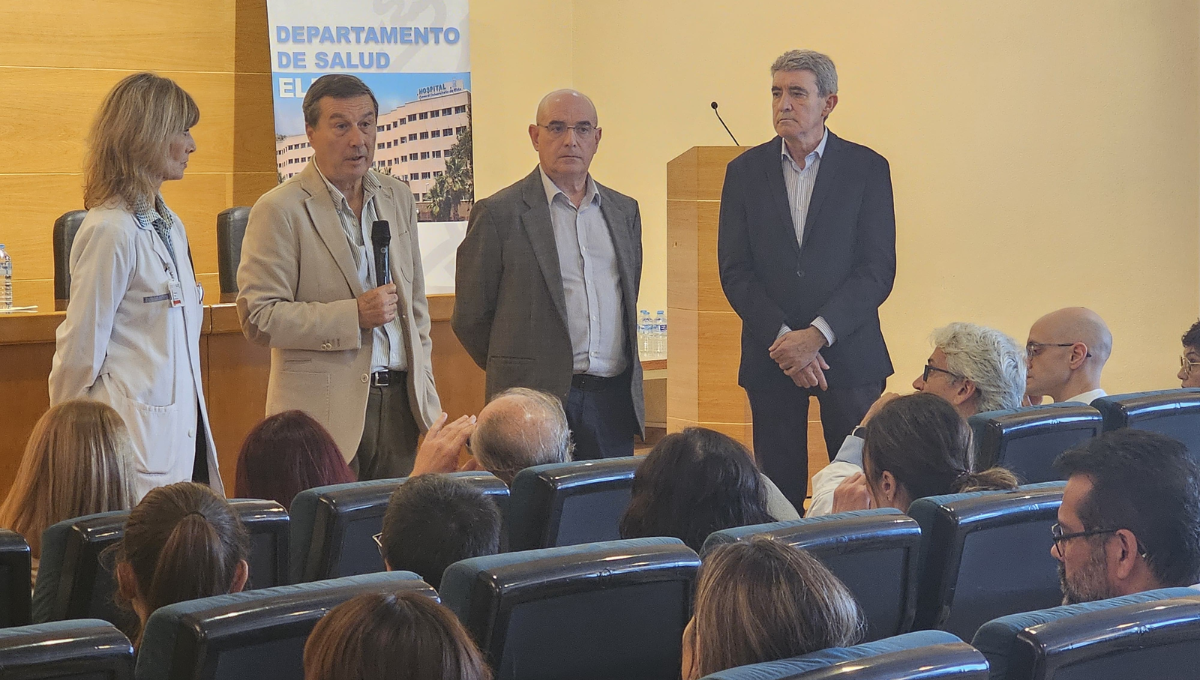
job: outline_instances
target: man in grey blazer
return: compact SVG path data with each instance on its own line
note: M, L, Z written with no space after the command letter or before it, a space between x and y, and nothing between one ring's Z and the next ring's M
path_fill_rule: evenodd
M571 89L549 93L538 106L536 122L528 128L540 164L526 178L473 205L465 239L458 249L453 330L476 363L486 371L487 397L514 386L548 391L562 399L575 443L576 460L632 455L634 436L643 432L644 416L641 368L636 350L636 310L642 259L640 214L637 202L594 181L588 171L602 134L592 100Z
M303 105L307 134L315 155L301 173L263 195L251 210L242 248L237 306L245 337L271 348L271 368L267 399L267 415L298 408L311 415L330 431L342 454L361 479L403 477L411 471L420 434L439 418L440 404L432 375L430 326L417 233L417 213L412 193L402 181L372 171L378 104L370 89L355 76L327 75L312 83ZM377 287L371 244L372 223L386 219L390 229L390 283Z

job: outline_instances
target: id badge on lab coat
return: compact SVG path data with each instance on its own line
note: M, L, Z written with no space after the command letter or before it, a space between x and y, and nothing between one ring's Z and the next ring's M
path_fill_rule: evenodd
M184 303L181 286L178 281L173 280L168 284L171 307L181 307Z

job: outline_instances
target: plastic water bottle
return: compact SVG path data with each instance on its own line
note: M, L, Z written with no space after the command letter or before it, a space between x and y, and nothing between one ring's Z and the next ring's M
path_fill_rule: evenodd
M652 323L649 310L642 309L639 313L639 318L637 327L638 339L638 350L640 358L651 359L651 338L653 330Z
M5 250L4 244L0 244L0 277L2 277L2 283L0 283L0 309L7 310L13 308L12 278L13 274L13 267L12 260Z
M654 359L664 359L666 356L666 333L667 325L666 314L664 310L658 310L654 319L655 330L654 333Z

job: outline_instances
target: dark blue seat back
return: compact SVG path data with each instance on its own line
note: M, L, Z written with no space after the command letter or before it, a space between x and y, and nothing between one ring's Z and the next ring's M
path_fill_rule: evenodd
M230 297L236 298L238 287L236 277L240 263L241 249L250 211L250 207L238 206L221 211L217 217L217 248L219 283L222 302L231 301Z
M1070 402L1066 403L981 413L969 418L978 450L977 469L998 466L1011 470L1024 483L1035 483L1061 480L1061 476L1052 467L1055 458L1064 451L1100 434L1103 429L1103 419L1098 411L1090 406Z
M129 639L108 622L91 619L76 620L24 626L0 630L0 676L8 680L132 680L134 676L134 651Z
M1176 389L1170 390L1106 396L1096 400L1092 403L1103 415L1105 432L1126 427L1156 432L1169 436L1184 443L1193 459L1200 463L1200 389Z
M64 521L51 526L43 534L41 560L33 598L33 619L38 622L83 618L97 618L112 622L123 630L131 630L136 624L136 618L130 610L118 606L115 600L116 584L112 571L111 554L105 552L122 538L129 511L98 514ZM288 574L288 514L277 502L252 499L232 499L230 503L249 531L251 543L249 588L275 585Z
M754 535L766 535L812 554L834 573L851 591L866 616L868 625L867 642L905 633L911 630L915 614L921 531L916 521L894 509L888 508L830 515L785 522L740 527L714 532L704 543L702 555L720 544L743 540Z
M911 504L908 512L922 527L922 545L916 628L941 628L968 640L985 621L1012 613L1046 608L1062 602L1056 561L1050 553L1052 538L1050 528L1056 521L1065 482L1028 485L1012 491L988 491L921 498Z
M54 222L52 236L52 245L54 268L54 285L56 309L60 311L65 310L70 297L70 253L75 237L87 214L87 210L74 210L63 214Z
M29 546L21 534L5 529L0 529L0 628L28 625L31 620L31 593L30 589L31 567L31 555Z
M441 586L442 602L458 615L486 655L499 680L547 680L672 679L680 674L680 638L689 619L699 557L679 540L671 538L646 538L510 553L468 559L451 565L444 573Z
M977 680L988 679L988 665L980 653L951 634L940 631L920 631L849 647L827 649L791 659L761 663L730 669L705 676L704 680Z
M643 458L634 457L541 465L524 469L517 474L512 483L508 528L510 550L529 550L619 539L619 521L629 504L634 474Z
M1200 592L1189 588L1170 588L1081 604L1063 606L1002 617L984 624L976 634L972 644L986 656L996 680L1124 680L1128 678L1150 678L1172 680L1197 677L1196 649L1200 647Z
M379 592L418 592L436 600L434 590L411 572L387 572L264 589L183 602L160 608L153 613L147 623L137 662L136 673L137 680L303 680L302 654L305 643L313 627L330 609L360 594Z
M384 562L372 537L382 531L383 518L390 496L407 478L348 483L314 488L298 494L292 504L291 566L293 582L303 582L385 571ZM450 474L470 484L497 502L503 517L509 496L508 488L500 479L486 472L464 472Z

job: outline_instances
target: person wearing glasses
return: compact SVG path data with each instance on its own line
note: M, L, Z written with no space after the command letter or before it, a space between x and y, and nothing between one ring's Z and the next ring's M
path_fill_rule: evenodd
M473 205L465 238L457 251L456 300L451 326L468 353L486 373L486 397L516 386L548 391L562 400L575 443L575 459L591 459L633 455L634 436L643 432L644 416L641 369L636 348L636 312L642 261L640 212L637 201L596 182L588 171L602 136L595 107L588 97L574 90L557 90L543 97L528 132L540 164L524 179Z
M921 375L911 384L916 391L937 396L948 402L963 419L982 412L1020 407L1025 390L1026 366L1024 353L1015 340L1000 331L972 323L956 322L935 330L932 336L934 347ZM891 401L900 397L897 393L885 393L873 404L854 431L844 439L835 459L813 477L813 496L808 515L832 513L834 490L847 481L846 494L854 487L860 504L869 502L868 489L861 478L865 430L872 418Z
M1064 604L1087 602L1168 587L1195 587L1200 580L1200 471L1182 443L1159 433L1132 429L1123 429L1106 433L1060 455L1054 466L1068 480L1052 531L1054 542L1050 552L1058 561Z
M1195 388L1200 387L1200 320L1192 325L1182 338L1183 349L1184 353L1181 357L1181 368L1177 376L1181 383L1181 388Z
M1045 397L1050 397L1055 403L1074 402L1087 404L1107 394L1100 386L1102 370L1111 353L1113 337L1103 319L1093 311L1082 307L1059 309L1038 319L1031 327L1026 345L1027 368L1026 385L1026 400L1029 405L1040 404Z

